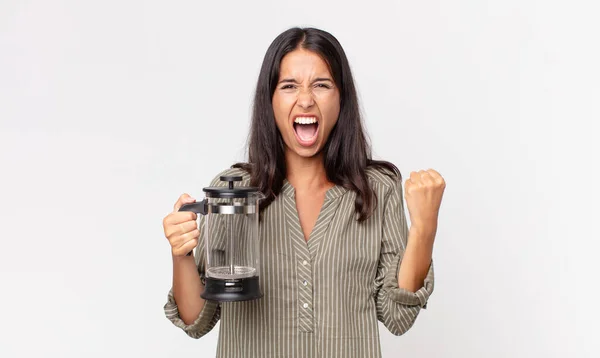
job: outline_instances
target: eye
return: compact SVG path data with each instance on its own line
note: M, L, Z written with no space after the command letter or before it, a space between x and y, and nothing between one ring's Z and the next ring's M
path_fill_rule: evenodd
M289 89L293 89L295 86L291 84L288 84L281 87L282 90Z
M330 85L323 83L320 83L316 84L317 89L318 88L322 88L329 89L332 87Z

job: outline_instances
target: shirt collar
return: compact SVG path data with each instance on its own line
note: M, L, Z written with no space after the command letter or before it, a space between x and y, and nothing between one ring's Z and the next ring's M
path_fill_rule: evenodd
M342 195L349 190L339 185L335 185L332 188L328 189L325 196L325 200L329 200L334 199ZM285 195L293 198L295 193L295 189L290 183L287 179L284 179L282 188L281 192Z

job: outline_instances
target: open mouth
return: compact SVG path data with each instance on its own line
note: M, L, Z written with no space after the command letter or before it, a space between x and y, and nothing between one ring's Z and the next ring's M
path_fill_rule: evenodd
M296 136L301 145L308 146L312 145L317 141L318 128L319 124L317 118L308 116L306 117L296 117L293 125Z

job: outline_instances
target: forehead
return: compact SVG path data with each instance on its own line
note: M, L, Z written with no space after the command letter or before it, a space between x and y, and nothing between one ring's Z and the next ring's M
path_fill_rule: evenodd
M280 67L280 77L293 77L316 76L323 76L327 77L330 76L329 66L327 64L319 55L314 52L304 49L297 49L283 56Z

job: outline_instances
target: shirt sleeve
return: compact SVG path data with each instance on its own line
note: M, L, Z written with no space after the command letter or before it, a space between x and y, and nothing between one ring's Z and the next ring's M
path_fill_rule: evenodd
M175 326L180 328L189 336L196 339L200 338L212 330L220 318L220 307L217 302L205 301L204 306L199 315L194 322L188 325L180 318L177 305L174 299L172 289L171 289L168 294L167 302L164 307L164 311L166 316Z
M433 261L430 265L428 273L424 281L424 285L416 292L412 292L398 286L398 274L406 246L409 230L404 210L402 184L399 179L389 192L385 200L380 257L376 279L376 302L378 318L393 335L401 335L407 332L413 325L421 309L426 309L428 300L434 289L434 282Z
M200 338L212 330L220 318L221 309L219 303L206 300L202 309L195 321L188 325L180 317L177 304L175 300L172 286L167 294L167 301L164 307L164 312L168 320L172 322L175 326L180 328L189 336L196 339ZM200 231L201 233L197 247L195 249L195 260L200 277L204 277L205 269L204 241L202 233L204 232L204 216L200 216Z

